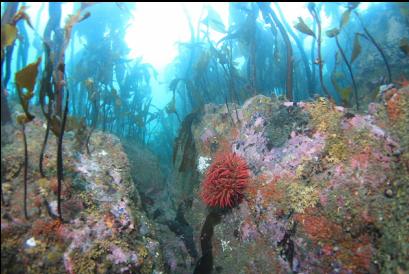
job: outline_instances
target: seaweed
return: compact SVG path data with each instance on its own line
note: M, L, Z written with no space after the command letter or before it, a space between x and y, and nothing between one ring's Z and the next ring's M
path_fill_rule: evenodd
M354 39L353 50L351 54L350 63L352 64L359 55L361 53L362 49L362 48L359 41L359 33L356 33L354 37Z
M345 54L342 48L339 43L338 36L340 33L340 29L335 28L330 30L326 32L327 36L331 38L335 37L336 44L341 55L347 67L352 81L354 93L355 97L356 109L359 110L359 106L358 93L356 84L354 76L352 72L352 68L350 63L347 59ZM353 51L353 54L351 58L351 64L353 61L358 55L359 54L358 49L357 49ZM342 27L345 23L344 22L344 17L343 15L343 20L341 23ZM358 39L358 34L355 34L355 39ZM355 46L354 49L359 47ZM342 98L342 96L344 95L340 94ZM356 45L356 43L353 44Z
M65 50L71 37L72 27L76 24L84 20L90 16L90 13L88 12L81 16L82 9L80 9L75 15L71 15L67 21L64 28L65 32L65 38L63 47L59 57L59 62L57 65L56 78L55 93L62 98L63 83L65 74L65 62L64 64ZM61 209L61 199L62 181L64 180L63 165L62 148L63 138L69 107L68 109L69 99L69 91L67 87L65 89L66 91L64 112L61 120L60 129L58 136L57 151L57 175L58 185L57 204L58 218L62 223L63 219ZM59 100L57 97L57 105L56 112L59 113L58 104Z
M1 41L1 58L3 58L4 52L5 47L11 46L14 42L17 36L17 29L15 25L9 24L4 24L4 26L2 26L1 33L2 40Z
M71 36L72 27L77 23L82 21L90 16L89 12L81 16L82 8L76 14L69 17L64 28L65 32L64 40L62 44L58 41L53 41L55 47L59 47L59 51L57 53L57 63L53 62L50 57L51 52L49 44L51 41L44 42L45 54L46 58L45 67L42 78L39 97L41 109L47 121L47 127L45 136L40 154L40 172L43 177L45 177L42 165L45 149L47 142L50 128L57 138L57 178L58 182L57 193L57 204L58 218L61 222L63 221L61 209L61 198L62 182L64 178L62 149L63 139L69 108L69 91L67 87L65 87L66 92L65 97L65 105L62 113L61 114L62 109L61 105L63 96L63 92L65 84L65 65L64 61L65 57L65 52ZM45 103L46 95L48 98L48 110L45 112ZM54 102L57 104L53 109Z
M29 40L28 33L25 26L24 22L19 21L21 22L18 23L19 27L19 44L17 50L17 55L16 70L19 70L27 65L28 54L29 46Z
M370 34L368 30L365 26L359 14L355 10L353 11L361 25L362 29L363 29L365 34L368 39L375 47L379 52L386 67L388 76L388 83L391 83L392 81L392 76L390 67L385 55L385 54L382 49L371 34Z
M52 105L54 98L52 91L52 86L51 82L52 74L52 68L53 66L51 62L50 53L50 48L48 44L44 42L45 56L45 65L39 91L39 101L41 109L43 114L46 119L46 130L44 140L41 148L39 160L39 170L42 177L45 177L43 166L43 160L50 129L50 121L51 117ZM48 111L45 110L45 101L47 95L48 97Z
M319 65L319 77L321 85L321 87L327 97L332 100L332 98L329 92L324 83L323 78L323 62L321 54L321 22L317 11L314 3L309 3L308 7L309 11L315 20L316 23L318 27L317 43L318 49L317 48L318 54L318 58L313 62L318 65Z
M248 84L246 87L245 92L250 91L255 96L257 89L257 76L261 73L257 73L257 53L256 49L258 48L257 37L259 30L257 26L257 21L256 21L258 9L254 3L249 3L250 7L245 13L245 20L239 23L236 31L229 31L227 35L218 41L216 44L217 47L221 42L224 42L223 46L219 51L210 44L210 40L208 37L211 52L210 56L217 59L215 68L217 69L217 60L225 74L225 78L228 88L228 92L232 102L236 101L240 105L240 99L238 95L238 88L236 82L239 78L234 60L234 40L246 48L247 62L247 72Z
M197 262L193 274L212 273L213 265L213 256L212 251L213 247L212 243L212 239L214 232L214 228L221 222L224 211L217 209L211 209L207 216L200 233L200 239L202 255Z
M32 28L31 22L29 17L25 11L27 7L25 6L20 7L19 11L15 12L19 3L15 3L17 4L12 4L7 6L6 12L4 16L4 20L2 17L1 40L1 60L3 61L5 47L13 46L15 41L17 37L17 29L16 24L21 20L25 20L28 25ZM16 13L12 16L10 15Z
M180 124L181 122L181 120L176 109L176 105L175 90L173 90L173 94L172 99L166 106L166 108L165 108L167 113L170 114L174 113L176 116Z
M94 113L92 122L91 129L86 139L86 146L87 154L91 156L91 153L89 147L89 142L92 134L96 128L97 122L98 124L99 111L100 107L99 105L100 97L100 93L96 88L92 79L88 79L84 82L88 90L89 98L90 98L93 110Z
M275 3L275 7L276 7L280 15L282 21L288 32L295 42L301 55L302 61L303 61L306 74L308 89L308 93L311 97L313 94L315 78L312 75L311 68L301 40L299 38L292 30L292 29L286 20L284 15L278 3ZM301 28L306 31L308 35L312 35L313 39L315 39L315 34L304 22L300 16L299 20L301 24L300 28L301 27L303 23L308 29L309 30ZM296 26L293 27L297 28Z
M293 80L293 55L291 43L288 36L287 32L272 9L265 3L259 3L259 6L264 18L265 22L269 24L272 28L273 22L278 28L285 42L286 46L287 66L286 89L286 96L289 101L293 101L293 88L292 84Z
M29 111L29 105L30 101L34 95L34 90L36 77L38 73L38 67L41 61L41 57L34 63L30 64L21 70L16 73L15 78L16 86L20 101L24 111L24 114L20 114L17 118L18 123L22 126L23 141L24 147L24 215L26 219L28 219L27 204L27 187L28 159L27 140L25 130L25 124L33 120L34 116ZM27 91L25 94L22 89L26 89Z
M350 18L351 10L349 7L343 14L342 14L340 23L339 28L340 29L341 29L348 23Z
M25 122L22 122L23 143L24 145L24 185L24 215L26 219L28 219L27 204L27 191L28 163L28 159L27 140L25 130Z
M66 99L63 118L61 123L61 127L59 137L58 135L57 157L57 174L58 184L57 205L57 209L59 217L59 219L61 222L63 221L61 209L61 196L62 182L64 178L63 171L63 165L62 148L63 138L65 127L68 110L69 95L69 91L70 90L66 89ZM59 69L62 73L64 73L64 66L60 64Z
M34 89L37 73L38 75L38 66L42 60L40 56L37 61L27 66L21 70L17 72L15 76L16 86L21 105L26 116L20 116L20 122L24 122L24 123L32 121L36 117L29 112L29 101L33 98L34 94ZM22 89L26 89L27 91L25 94Z
M181 238L188 252L192 258L197 259L198 255L193 238L193 229L186 219L185 220L184 211L184 202L182 202L178 207L176 217L172 220L167 220L166 224L172 232L174 232L177 236ZM156 213L159 214L161 213Z
M199 112L195 112L188 115L184 120L181 127L179 137L176 139L175 144L173 158L173 163L176 164L177 156L179 150L182 154L182 158L179 165L178 170L180 172L184 172L190 170L195 170L195 162L196 154L195 143L192 132L192 126L194 122L198 119Z
M2 125L11 122L11 114L8 106L6 94L6 88L10 78L11 74L11 65L12 55L14 47L14 42L17 37L17 29L16 25L20 20L24 20L32 29L32 26L29 18L25 11L27 7L23 6L17 11L18 3L6 3L6 9L1 19L1 87L1 121ZM4 61L6 62L4 79L3 76L3 65Z
M299 22L297 22L294 26L297 30L303 33L311 36L315 38L316 37L314 32L305 24L304 20L300 17L298 17Z
M338 80L344 78L344 75L340 72L336 72L336 68L339 62L337 57L339 53L340 52L336 52L335 57L335 63L334 68L331 74L331 82L335 89L339 95L344 106L349 107L350 107L350 94L351 96L353 90L351 86L342 87L338 82Z

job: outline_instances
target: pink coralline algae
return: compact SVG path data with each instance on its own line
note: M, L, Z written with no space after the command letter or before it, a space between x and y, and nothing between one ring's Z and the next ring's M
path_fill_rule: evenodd
M268 266L272 272L287 273L294 271L298 273L381 273L379 264L374 266L375 255L379 254L380 246L390 245L398 233L407 235L394 226L388 227L388 222L402 223L392 216L405 214L395 210L406 197L402 177L407 178L402 162L407 161L404 144L383 119L382 112L386 115L385 107L379 104L370 105L369 115L352 113L347 108L337 107L325 100L300 104L296 107L291 103L283 103L258 97L247 100L241 108L244 118L238 126L217 120L217 109L201 124L218 124L220 128L238 131L233 138L228 136L232 151L246 159L251 183L248 187L245 201L231 211L232 217L226 215L218 228L216 237L230 242L233 250L240 250L236 253L250 255L245 267L256 273L269 272L255 265L251 255L263 260L259 254L269 254L268 260L263 261L264 267L274 260L275 266ZM285 131L280 129L286 119L299 121L298 117L309 117ZM217 258L219 266L229 262ZM251 243L257 243L256 249Z
M124 263L128 263L133 262L131 263L136 263L138 260L137 254L134 252L126 252L122 249L119 247L115 245L111 245L110 250L111 248L111 255L108 255L108 259L110 259L113 263L117 264Z

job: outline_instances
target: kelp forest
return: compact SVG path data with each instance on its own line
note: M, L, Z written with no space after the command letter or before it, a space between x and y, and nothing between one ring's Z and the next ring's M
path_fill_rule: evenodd
M1 273L357 273L408 273L408 232L409 192L409 3L314 2L293 4L272 2L214 3L189 3L1 2ZM179 39L171 43L176 55L160 66L132 48L130 39L141 45L150 41L134 30L133 24L138 24L157 42L148 46L159 50L157 60L172 50L165 47L166 32L177 20L170 17L175 9L186 31ZM141 16L146 5L153 14L147 14L164 33L153 32Z

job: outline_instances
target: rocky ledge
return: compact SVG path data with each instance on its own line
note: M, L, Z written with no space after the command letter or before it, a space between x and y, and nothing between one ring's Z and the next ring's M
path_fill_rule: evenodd
M162 273L163 269L162 255L159 243L156 238L153 225L142 211L139 195L130 176L130 169L127 157L118 138L101 132L95 132L90 141L90 156L84 149L79 149L78 139L74 132L66 132L63 143L64 151L64 179L62 187L62 208L63 222L55 218L57 203L56 152L56 138L51 133L44 159L45 178L40 175L38 165L41 146L45 132L44 120L37 119L26 125L26 131L28 146L28 220L23 215L23 164L24 160L23 137L20 127L11 125L2 129L2 153L2 195L1 218L1 265L2 273Z
M208 207L200 197L201 188L199 184L194 187L191 208L185 211L185 216L193 229L196 246L202 248L201 259L196 266L196 274L201 269L215 270L219 273L405 273L409 271L409 250L407 245L409 238L409 123L409 88L394 89L383 94L383 102L370 104L368 114L359 114L335 105L323 98L313 102L295 104L261 96L252 97L240 108L234 105L224 106L207 105L202 116L190 125L195 150L199 181L203 179L209 166L217 155L234 152L246 161L250 172L250 178L241 203L228 210ZM213 232L213 237L203 237Z

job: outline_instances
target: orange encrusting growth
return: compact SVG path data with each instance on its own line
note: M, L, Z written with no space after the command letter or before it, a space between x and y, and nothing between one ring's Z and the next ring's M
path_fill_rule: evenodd
M227 207L230 208L240 203L243 198L245 189L249 181L249 170L246 161L235 153L227 152L229 153L223 152L217 154L215 160L209 168L203 181L200 195L203 201L208 205L215 208L217 206L223 208Z
M309 237L313 240L317 241L336 240L342 233L342 228L338 225L333 223L324 217L319 216L315 216L304 214L296 214L294 219L300 223L301 223L303 229Z
M409 82L408 78L407 80L405 76L401 75L400 80L396 80L396 81L401 87L405 87L409 86Z

